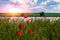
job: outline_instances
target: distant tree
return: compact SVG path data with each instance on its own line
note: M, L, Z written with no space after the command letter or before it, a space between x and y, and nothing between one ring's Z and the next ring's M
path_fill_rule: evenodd
M26 14L22 13L21 12L21 16L24 16Z
M42 12L41 11L40 16L44 16L44 12Z

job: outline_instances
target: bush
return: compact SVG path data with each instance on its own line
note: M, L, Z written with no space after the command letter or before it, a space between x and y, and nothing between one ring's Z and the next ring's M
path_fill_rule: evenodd
M44 12L42 12L41 11L40 16L44 16Z

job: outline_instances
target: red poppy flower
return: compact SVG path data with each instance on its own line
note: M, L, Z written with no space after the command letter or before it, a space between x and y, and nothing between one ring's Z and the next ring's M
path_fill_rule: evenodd
M30 28L28 31L29 34L32 34L33 32L32 28L31 30Z
M17 36L21 36L21 32L19 31L17 31Z
M26 22L27 24L31 22L29 21L28 19Z
M23 28L23 24L21 22L19 25L20 30L21 29Z
M24 16L24 18L28 18L28 16Z

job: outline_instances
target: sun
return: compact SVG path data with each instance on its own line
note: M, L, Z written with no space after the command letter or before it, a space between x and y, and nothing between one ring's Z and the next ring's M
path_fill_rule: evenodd
M9 7L9 8L7 8L7 14L4 14L5 16L11 16L14 17L14 16L24 16L24 14L22 12L24 12L24 10L23 9L19 9L14 7ZM25 11L27 11L25 10Z
M19 14L21 10L20 10L17 8L13 7L9 7L7 10L8 15L7 13L6 16L20 16L22 14Z
M19 9L15 8L9 8L8 11L8 13L13 13L11 14L19 13L21 11Z

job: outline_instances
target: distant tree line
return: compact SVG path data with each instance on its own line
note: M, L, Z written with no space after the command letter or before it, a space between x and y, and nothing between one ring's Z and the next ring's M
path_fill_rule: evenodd
M40 16L44 16L44 12L42 12L41 11Z

